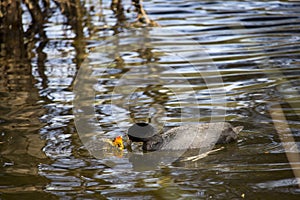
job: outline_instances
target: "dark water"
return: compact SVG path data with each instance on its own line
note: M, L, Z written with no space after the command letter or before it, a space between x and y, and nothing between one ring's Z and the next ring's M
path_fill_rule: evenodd
M115 41L108 43L102 42L123 29L118 25L109 2L89 1L84 4L89 13L82 19L86 27L78 34L52 4L53 12L44 27L48 40L41 52L37 49L28 67L1 67L0 104L0 199L7 199L244 199L298 199L300 192L299 186L300 178L299 140L300 136L299 110L300 66L300 4L296 1L184 1L145 1L144 5L151 18L160 24L159 32L136 32L149 40L134 45L132 32L123 27L124 34ZM87 130L90 138L124 135L131 123L129 119L144 120L160 105L164 112L162 120L166 129L189 122L204 122L212 120L225 120L244 127L237 143L226 146L224 150L218 151L196 162L178 162L160 166L151 170L137 171L128 160L126 150L123 156L100 159L91 155L83 144L74 122L73 103L79 66L86 66L88 55L93 66L88 73L93 73L95 96L94 104L95 112L94 131ZM127 23L133 23L135 18L134 12L126 13ZM112 50L99 52L98 46L111 45ZM24 28L28 28L29 13L24 12ZM106 58L112 64L108 67L102 65ZM128 8L130 2L124 1L124 7ZM87 83L90 77L81 76ZM84 102L81 108L92 105ZM84 94L91 94L88 88ZM192 97L197 101L187 101ZM126 49L128 45L134 47Z

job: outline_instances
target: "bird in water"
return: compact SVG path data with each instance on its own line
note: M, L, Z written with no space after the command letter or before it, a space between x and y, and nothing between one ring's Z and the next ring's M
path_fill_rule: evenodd
M217 122L213 123L191 124L172 128L166 132L161 134L156 132L154 127L149 124L145 123L139 123L135 124L128 129L128 137L131 142L142 142L142 149L147 152L151 151L166 150L178 150L199 149L203 147L209 146L217 144L226 144L237 140L238 135L243 128L242 126L233 127L230 123L226 122Z

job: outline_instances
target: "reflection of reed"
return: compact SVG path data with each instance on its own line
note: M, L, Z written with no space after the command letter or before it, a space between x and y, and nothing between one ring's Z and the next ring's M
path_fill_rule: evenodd
M0 63L1 81L0 90L11 95L1 103L6 103L5 107L9 107L11 110L10 114L5 114L6 120L14 123L19 120L13 118L18 115L21 124L31 125L39 127L41 125L39 118L46 111L40 107L35 105L40 97L37 89L35 85L35 80L32 74L32 58L36 56L38 76L41 78L41 89L48 89L48 78L45 73L46 69L45 64L47 60L47 55L44 50L49 41L46 34L45 27L45 23L48 23L49 18L53 12L53 6L57 6L62 14L66 17L67 21L75 35L73 45L76 52L76 64L79 68L86 54L86 36L83 29L87 27L90 31L89 22L91 18L88 11L84 5L86 3L79 0L65 0L61 1L55 0L26 0L22 1L18 0L10 0L0 3L0 48ZM121 0L112 0L112 9L115 13L117 20L116 29L123 24L126 19ZM140 1L132 1L138 15L138 21L150 22L149 18L143 8ZM141 57L146 56L149 61L153 58L153 54L148 55L149 51L142 49L139 53ZM31 16L26 19L27 30L26 30L21 17L24 12ZM116 54L115 60L122 69L123 62L122 58ZM34 107L27 107L28 103L34 104ZM31 111L36 110L34 114ZM45 100L51 101L50 98ZM24 105L21 109L20 105ZM18 127L18 124L13 125Z
M0 11L0 32L1 38L0 36L1 51L0 53L1 57L5 57L6 58L2 60L6 60L14 58L23 58L27 57L27 54L25 48L26 48L24 44L24 33L22 27L22 12L21 8L20 1L11 1L6 3L8 4L5 7L3 2L1 2Z
M42 149L45 143L40 139L39 130L44 124L42 124L39 118L45 113L45 109L41 104L37 103L40 100L37 88L33 85L35 81L33 76L30 63L28 63L28 59L18 60L16 57L16 60L0 61L0 92L5 95L1 95L0 116L1 121L6 123L0 125L3 133L1 148L0 150L2 155L6 158L13 160L13 162L17 164L22 161L21 157L30 155L36 158L42 159L46 157Z
M2 127L5 134L3 138L3 143L1 147L1 154L7 158L12 159L17 163L22 161L13 156L28 155L38 158L46 158L42 150L45 144L41 140L38 131L42 125L39 118L46 111L41 105L37 104L39 97L38 91L34 85L35 81L32 72L31 60L33 48L35 48L35 38L37 35L41 38L45 36L43 33L43 29L39 30L39 23L43 18L43 14L38 4L33 1L25 1L29 11L32 16L32 25L25 31L23 30L21 1L17 0L10 0L5 3L1 2L0 11L0 44L1 48L0 53L1 57L0 62L0 92L6 95L1 96L1 110L0 114L1 118L6 123Z
M138 15L137 18L138 16L138 21L148 24L151 24L152 22L155 23L151 20L150 19L146 13L142 5L142 0L132 0L132 3L134 6Z
M159 26L158 23L150 19L145 10L142 4L142 0L132 0L132 4L134 7L137 14L137 21L132 25L139 25L137 26L144 24L151 26ZM119 23L123 23L126 19L124 12L124 9L122 5L122 0L112 0L111 8L113 12L114 12Z
M43 0L39 1L31 0L24 0L23 2L27 9L31 17L31 22L26 22L29 24L29 28L25 31L23 30L22 13L26 13L25 7L21 5L21 0L8 0L8 1L0 3L0 32L1 56L8 56L12 58L28 57L35 46L37 42L46 43L48 40L44 30L44 26L52 12L52 8L50 6L50 0ZM89 12L84 5L86 3L79 0L65 0L61 1L53 0L53 3L59 7L61 12L67 19L67 23L69 24L76 35L74 44L77 54L76 58L79 62L78 67L85 55L84 49L85 51L84 34L83 29L90 24L87 20L91 20ZM113 28L115 33L118 33L118 29L125 26L126 17L124 12L124 8L121 0L112 0L111 8L117 19L117 23ZM150 20L145 11L142 5L142 0L131 0L137 14L137 22L152 25L157 25L154 21ZM26 37L26 43L24 40Z

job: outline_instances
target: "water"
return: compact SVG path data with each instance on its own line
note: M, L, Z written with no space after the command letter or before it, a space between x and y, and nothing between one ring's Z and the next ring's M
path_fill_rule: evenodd
M1 64L0 108L0 176L0 198L5 199L222 199L298 199L300 191L295 174L299 173L299 138L300 134L299 113L300 38L299 33L299 3L295 1L231 1L221 2L184 0L182 1L145 1L145 7L150 17L158 23L165 34L155 33L158 39L128 50L120 48L113 54L113 66L108 70L104 71L99 64L103 61L95 51L105 40L122 30L121 25L126 25L123 20L118 22L110 8L110 2L89 1L85 3L86 14L77 17L85 24L84 28L64 16L56 6L51 4L53 9L44 28L48 41L36 36L31 52L33 56L28 63L16 64ZM131 124L130 117L142 121L158 109L165 111L161 121L166 129L189 122L205 122L211 120L225 120L244 127L237 143L226 146L224 150L218 151L196 162L180 162L159 166L155 169L139 171L128 161L127 152L118 157L98 158L90 154L79 135L74 123L73 107L75 78L87 55L95 57L93 71L95 94L95 118L92 122L96 131L91 133L90 138L96 138L101 134L110 137L123 134ZM127 29L123 28L125 34L116 45L132 44ZM182 53L190 59L194 67L179 56L168 53L166 49ZM29 28L30 16L26 11L23 16L24 29ZM126 13L126 22L133 23L135 19L134 12ZM138 90L131 93L122 89L124 83ZM122 101L125 97L131 100L128 108L123 106ZM129 7L130 1L124 1L125 10ZM129 82L118 82L125 76ZM182 43L174 45L174 41L184 40ZM190 41L195 41L200 44L195 48L195 43ZM203 48L209 56L205 58ZM186 97L199 101L188 101ZM187 37L182 39L178 32ZM156 79L157 75L164 79Z

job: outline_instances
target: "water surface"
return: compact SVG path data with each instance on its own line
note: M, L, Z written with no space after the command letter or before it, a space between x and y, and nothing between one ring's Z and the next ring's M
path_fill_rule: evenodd
M62 14L55 4L51 4L52 14L43 28L48 40L37 37L30 62L16 65L1 64L0 108L0 163L0 197L6 199L192 199L299 199L300 189L294 173L300 170L298 162L292 159L299 156L299 144L300 128L299 119L300 57L299 12L300 4L295 1L194 1L184 0L182 1L145 1L144 5L151 18L161 25L160 29L165 35L156 34L156 39L142 46L136 46L128 50L120 48L133 43L125 33L129 33L127 26L135 21L135 12L125 12L126 21L118 20L110 8L110 2L89 1L83 3L86 12L82 16L82 28ZM129 117L139 120L143 120L151 115L153 105L161 105L164 110L163 122L166 129L189 122L206 122L212 120L225 120L244 127L237 143L226 146L224 150L215 152L197 162L176 162L149 170L137 171L128 160L125 151L123 157L115 157L100 159L91 155L80 139L74 123L73 102L75 95L73 91L75 78L87 55L94 56L93 75L96 81L95 88L95 97L96 127L100 131L92 133L95 138L100 134L110 137L124 134L131 124ZM95 48L103 45L103 41L121 31L125 31L124 37L119 41L109 70L103 70L102 62L103 54L95 54ZM185 54L193 64L186 62L179 56L170 53L167 49ZM30 22L29 12L23 14L24 29L28 29ZM132 92L121 90L122 83L137 89ZM125 97L130 99L128 108L119 103ZM175 44L174 41L183 40L178 31L189 39ZM123 1L125 9L129 8L130 1ZM196 49L192 40L200 44ZM119 82L126 75L126 82ZM193 97L197 102L186 100ZM201 53L205 49L206 58Z

